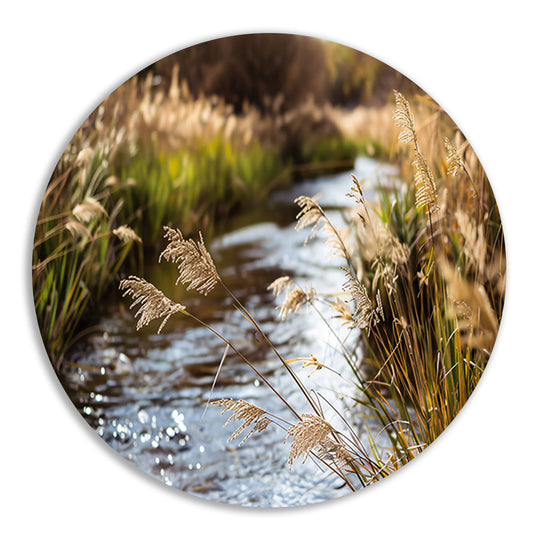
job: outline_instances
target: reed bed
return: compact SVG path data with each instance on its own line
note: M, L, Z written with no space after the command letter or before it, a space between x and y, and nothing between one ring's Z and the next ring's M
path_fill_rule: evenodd
M170 223L179 224L186 233L197 227L209 229L214 221L245 204L262 201L273 188L282 187L300 174L351 166L357 147L354 141L344 139L330 117L329 108L320 108L311 99L281 113L278 100L272 101L266 112L246 104L239 115L218 96L192 97L186 83L180 82L176 66L167 84L149 72L145 78L134 77L111 94L84 122L62 155L52 176L40 209L33 250L33 285L37 315L44 341L53 361L59 365L72 339L90 310L97 308L100 297L116 279L118 271L125 262L131 269L142 270L144 253L158 251L160 244L160 227Z
M345 282L335 296L299 286L287 275L277 279L268 287L280 299L280 320L306 309L320 314L338 342L337 355L351 369L353 390L350 405L335 405L307 384L293 368L295 364L311 367L313 372L332 372L342 380L347 376L321 363L320 356L306 354L288 360L277 350L264 331L221 278L202 238L186 240L181 231L166 227L168 243L160 258L177 264L178 281L206 296L217 285L221 285L235 306L256 331L307 402L308 412L297 410L283 393L255 367L249 356L183 306L171 300L146 281L133 275L119 283L125 295L132 295L139 328L155 319L162 320L161 329L175 313L199 323L223 340L227 346L217 377L229 350L242 359L284 405L280 413L268 412L244 399L225 398L212 401L231 413L228 422L240 421L230 440L248 431L241 444L258 433L279 426L291 442L287 455L289 468L296 468L296 459L311 457L319 467L340 477L354 491L389 475L423 451L453 420L479 382L493 346L502 312L505 286L505 256L503 236L497 207L480 162L453 123L430 101L420 102L428 113L420 128L407 100L399 92L395 92L394 121L401 147L396 151L403 180L380 186L378 203L370 205L356 176L348 194L354 201L346 229L334 227L316 198L300 197L295 200L300 209L295 229L309 232L305 240L325 235L324 245L334 254L344 259ZM376 421L364 436L350 421L356 412ZM347 339L351 334L358 338L358 348L354 351ZM318 303L327 305L332 315L325 316Z

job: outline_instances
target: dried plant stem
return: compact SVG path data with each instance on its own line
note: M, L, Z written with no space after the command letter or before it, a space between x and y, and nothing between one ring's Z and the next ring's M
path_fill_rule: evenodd
M206 404L204 410L200 419L200 424L201 424L211 400L212 395L219 375L229 350L230 346L227 343L225 349L213 381Z
M349 197L355 198L356 202L362 205L372 232L373 237L375 242L378 243L378 237L373 224L372 219L368 210L366 199L365 199L362 188L356 176L352 173L352 180L355 187L350 188L354 192L349 192L345 195ZM360 198L357 198L356 193L358 194ZM382 260L381 255L378 259Z
M221 285L234 301L238 307L246 316L281 362L284 367L293 379L297 385L312 408L318 413L318 409L314 401L300 379L293 370L286 362L279 352L259 325L231 290L219 276L219 281Z
M354 276L357 270L353 260L352 256L347 249L343 239L336 228L331 222L317 201L317 197L300 196L294 200L301 209L297 216L297 223L295 229L298 231L304 228L312 226L311 231L304 242L304 246L321 229L320 224L331 232L334 238L331 242L335 242L335 247L339 248L342 254L351 270Z
M330 321L327 320L313 302L311 302L311 305L316 312L319 317L327 327L338 343L342 348L343 357L350 367L355 376L360 380L363 380L360 376L359 372L352 362L350 355L345 346L345 343L341 340L336 332L331 325Z
M324 459L320 457L312 451L311 454L314 459L319 461L332 471L336 475L341 478L352 492L356 492L357 488L351 483L347 477L340 468L336 468ZM363 486L367 486L363 479L361 475L355 469L354 471L357 477Z
M208 324L196 316L186 311L180 311L184 314L188 316L213 333L232 349L257 375L275 394L289 409L300 421L300 416L288 402L273 386L265 376L255 367L251 361L226 338Z

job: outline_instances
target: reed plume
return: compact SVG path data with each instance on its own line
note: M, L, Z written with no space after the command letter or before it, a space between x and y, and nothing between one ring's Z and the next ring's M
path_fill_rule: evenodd
M92 235L90 231L86 225L73 218L65 223L64 229L69 232L73 239L91 239Z
M159 334L168 320L173 314L186 310L185 306L175 302L166 297L163 292L159 290L153 285L141 278L134 276L129 276L129 278L120 281L119 285L119 289L124 291L123 296L131 295L133 299L130 309L138 305L141 305L134 316L139 318L136 328L138 330L155 319L165 318L159 327L158 332Z
M283 321L287 318L288 313L292 312L296 312L303 304L311 302L314 296L313 288L306 292L300 287L294 287L291 291L287 291L287 295L282 305L277 307L276 309L280 308L280 316Z
M123 243L133 242L134 241L142 243L142 239L137 235L135 231L126 225L122 225L117 228L113 230L113 234L119 238Z
M165 233L164 236L170 242L160 256L159 261L163 258L170 262L178 263L178 269L180 273L176 283L189 284L186 290L195 289L201 294L207 295L216 285L220 279L215 266L211 257L205 246L201 232L199 235L200 241L196 242L191 239L185 240L180 230L164 226Z
M72 213L75 218L81 222L87 223L91 221L101 215L107 215L106 211L102 205L93 197L85 197L82 202L76 205L73 209Z
M394 111L393 116L395 123L400 129L399 140L406 144L412 143L417 144L417 138L413 114L412 113L408 102L400 92L395 90L394 93L396 107Z
M288 459L289 469L292 469L293 462L301 455L305 453L304 462L313 449L320 445L324 445L326 440L333 430L332 426L320 416L307 413L302 415L302 420L288 428L286 440L289 436L293 437Z
M314 238L320 229L319 225L325 221L325 214L317 201L319 196L315 195L314 197L301 196L297 197L294 201L301 209L296 218L297 218L296 230L298 231L304 228L311 226L311 230L304 242L304 244Z
M356 463L354 456L350 453L346 447L336 442L330 437L326 437L324 440L318 443L314 451L317 457L324 462L334 465L341 472L344 468L348 472L349 470L345 467L350 467ZM352 467L351 471L355 473Z
M415 126L414 117L410 109L409 104L400 92L394 91L396 107L393 117L395 121L396 125L400 127L399 140L406 144L413 143L414 155L413 165L415 169L414 183L415 185L415 200L417 208L426 207L431 211L438 210L437 193L435 181L432 173L423 154L421 152L419 148Z
M415 187L415 203L418 208L423 207L427 207L432 210L438 210L439 208L437 201L437 192L434 178L425 158L418 150L415 150L413 165L415 169L414 181Z
M319 195L315 195L314 197L300 196L294 200L301 209L297 215L297 223L295 227L297 231L307 227L312 226L309 234L304 241L304 245L308 243L311 239L315 238L319 231L324 228L327 233L326 245L330 248L333 257L341 257L345 258L349 265L353 268L352 259L352 255L348 250L345 241L337 229L331 222L317 201Z
M352 313L350 309L347 304L338 298L329 306L333 311L338 313L331 318L342 320L342 325L347 326L351 329L355 327L353 318Z
M244 400L235 400L230 398L211 401L210 403L225 406L221 414L223 414L227 411L232 411L233 413L224 424L225 427L229 422L237 420L243 420L242 425L229 437L228 442L236 438L248 427L255 423L250 432L243 438L239 444L240 447L254 432L261 432L268 427L271 421L267 416L267 412L260 408Z
M468 171L465 163L454 144L446 137L444 139L444 144L447 154L446 162L448 166L448 174L452 176L458 176L461 172L465 173L469 180L473 191L473 198L479 198L479 195L473 179L469 171Z
M347 279L342 288L349 292L351 297L350 301L355 301L355 308L352 315L353 325L350 327L362 329L370 328L385 319L379 289L376 293L376 306L374 306L368 295L367 290L362 283L347 270L341 267L345 272ZM341 312L346 312L342 308Z
M271 290L276 297L280 295L284 290L288 290L291 285L292 285L293 281L289 276L282 276L273 281L267 288L267 290Z
M465 169L465 165L456 148L452 142L446 137L444 139L444 145L447 151L447 155L446 162L448 166L448 173L452 176L456 176L460 171Z

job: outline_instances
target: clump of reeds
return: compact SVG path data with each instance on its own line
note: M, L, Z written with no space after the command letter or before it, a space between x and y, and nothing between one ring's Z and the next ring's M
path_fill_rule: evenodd
M366 399L389 432L397 464L403 464L430 444L453 420L479 382L494 343L502 310L505 284L504 241L497 207L483 170L468 144L458 131L452 132L456 139L454 143L447 137L421 134L415 127L415 118L406 99L396 92L395 120L399 128L399 140L412 148L405 156L410 159L414 170L406 173L405 182L392 188L392 193L381 188L375 212L360 209L352 224L360 243L359 263L365 285L372 296L382 293L385 321L362 335L366 342L365 361L369 366L364 384ZM379 241L379 234L392 236L385 248L365 246L369 240ZM445 128L450 129L450 123L443 120Z
M105 160L104 152L111 148L106 140L99 140L93 149L85 145L83 136L79 131L65 152L55 170L41 204L34 237L33 250L32 280L36 312L42 336L52 362L59 367L84 318L86 309L94 306L116 275L119 269L132 250L140 251L141 239L134 229L120 222L122 202L113 201L113 194L120 185L116 184L103 164Z

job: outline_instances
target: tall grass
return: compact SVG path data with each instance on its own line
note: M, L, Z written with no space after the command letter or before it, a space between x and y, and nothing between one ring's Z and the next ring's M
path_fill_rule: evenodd
M113 190L115 186L103 164L106 146L100 145L95 149L75 147L79 141L78 134L60 160L45 194L40 209L34 239L32 277L36 312L43 340L54 364L60 366L63 356L79 327L87 308L95 303L102 295L131 250L140 239L131 228L120 224L118 218L122 205L121 201L113 201Z
M341 229L334 226L315 199L303 196L295 199L300 209L296 230L311 229L309 238L325 232L331 253L345 259L345 282L335 296L299 286L288 275L277 279L270 286L276 296L284 295L280 308L281 319L305 306L320 314L338 342L338 354L352 371L352 406L335 405L307 384L290 365L300 362L344 380L348 377L333 366L327 368L315 354L286 360L220 276L202 240L186 240L179 230L166 229L167 246L160 257L177 264L178 281L205 295L219 283L271 352L283 371L288 373L307 403L310 412L299 412L279 389L256 368L248 356L191 311L169 299L146 281L132 275L119 284L125 295L131 295L138 308L138 329L155 319L163 319L160 329L177 312L206 327L226 343L284 404L287 415L268 412L246 400L226 398L214 401L232 413L228 421L241 421L241 426L230 436L230 440L248 431L241 444L255 433L266 430L272 424L281 427L292 441L288 455L289 468L299 456L312 456L319 466L336 474L353 490L381 479L411 460L435 440L456 416L480 380L495 339L502 310L505 285L504 242L497 208L481 165L454 125L437 109L418 131L409 103L397 92L394 117L405 149L398 150L399 166L404 170L404 180L380 187L378 203L370 206L355 175L350 195L355 203L349 228L355 243L355 250ZM380 424L364 438L350 421L357 404ZM346 339L350 333L357 335L362 348L362 356L354 353ZM318 302L327 303L333 314L332 320L321 313ZM387 446L376 445L386 434ZM451 137L440 138L441 128Z
M360 268L371 299L380 292L387 321L364 333L367 358L373 377L365 383L378 405L376 411L386 426L396 453L396 461L403 464L432 442L453 420L479 382L494 343L503 307L505 280L505 253L502 229L497 207L482 167L467 142L458 131L454 132L454 142L434 135L434 129L427 135L417 135L409 105L398 93L396 119L400 126L400 138L410 146L414 169L408 182L394 187L391 193L381 190L379 204L374 212L366 209L362 191L357 190L356 196L363 208L358 217L365 222L353 224L360 243ZM434 125L450 129L450 124L442 120ZM372 239L378 244L373 247L365 246ZM430 160L438 163L430 170ZM432 153L431 159L423 154Z

